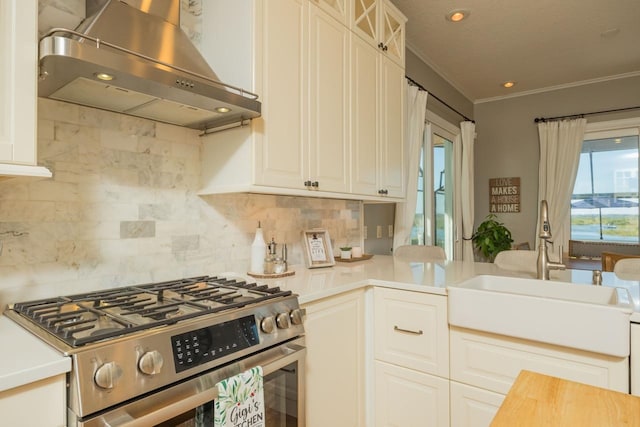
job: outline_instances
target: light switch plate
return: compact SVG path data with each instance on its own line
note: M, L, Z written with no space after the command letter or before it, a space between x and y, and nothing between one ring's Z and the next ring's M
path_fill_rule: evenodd
M393 237L393 227L394 229L393 225L388 225L388 237L391 238Z
M378 225L376 228L376 236L378 239L382 238L382 226Z

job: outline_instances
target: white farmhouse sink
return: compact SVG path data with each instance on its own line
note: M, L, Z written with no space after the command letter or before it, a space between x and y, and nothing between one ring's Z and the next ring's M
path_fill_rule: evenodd
M448 312L450 325L499 334L619 357L628 357L630 352L630 316L633 310L630 297L626 289L568 283L564 282L485 275L480 275L448 288Z

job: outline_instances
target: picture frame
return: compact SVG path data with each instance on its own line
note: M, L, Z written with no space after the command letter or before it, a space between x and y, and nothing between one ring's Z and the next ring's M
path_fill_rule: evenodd
M307 268L312 268L329 267L335 265L335 259L333 253L330 236L327 230L318 228L318 229L303 230L302 235L302 245L304 249L304 255Z

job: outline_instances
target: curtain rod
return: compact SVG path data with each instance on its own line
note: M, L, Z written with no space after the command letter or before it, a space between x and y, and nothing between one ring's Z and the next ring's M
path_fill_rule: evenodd
M466 116L458 111L454 108L425 88L420 84L408 76L405 76L408 81L413 85L424 91L428 92L429 96L434 98L448 108L457 114L462 117L467 121L475 122L474 120L470 119Z
M558 120L569 118L584 118L585 116L592 115L611 113L618 112L640 109L640 106L632 106L634 107L629 107L592 112L577 114L561 116L546 118L542 117L533 119L535 123L542 122Z

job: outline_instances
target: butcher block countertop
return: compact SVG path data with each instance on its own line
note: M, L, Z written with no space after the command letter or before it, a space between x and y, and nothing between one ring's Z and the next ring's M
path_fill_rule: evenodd
M603 427L640 426L640 397L562 379L528 371L522 370L517 378L492 422L491 427L540 427L579 427L592 426Z

